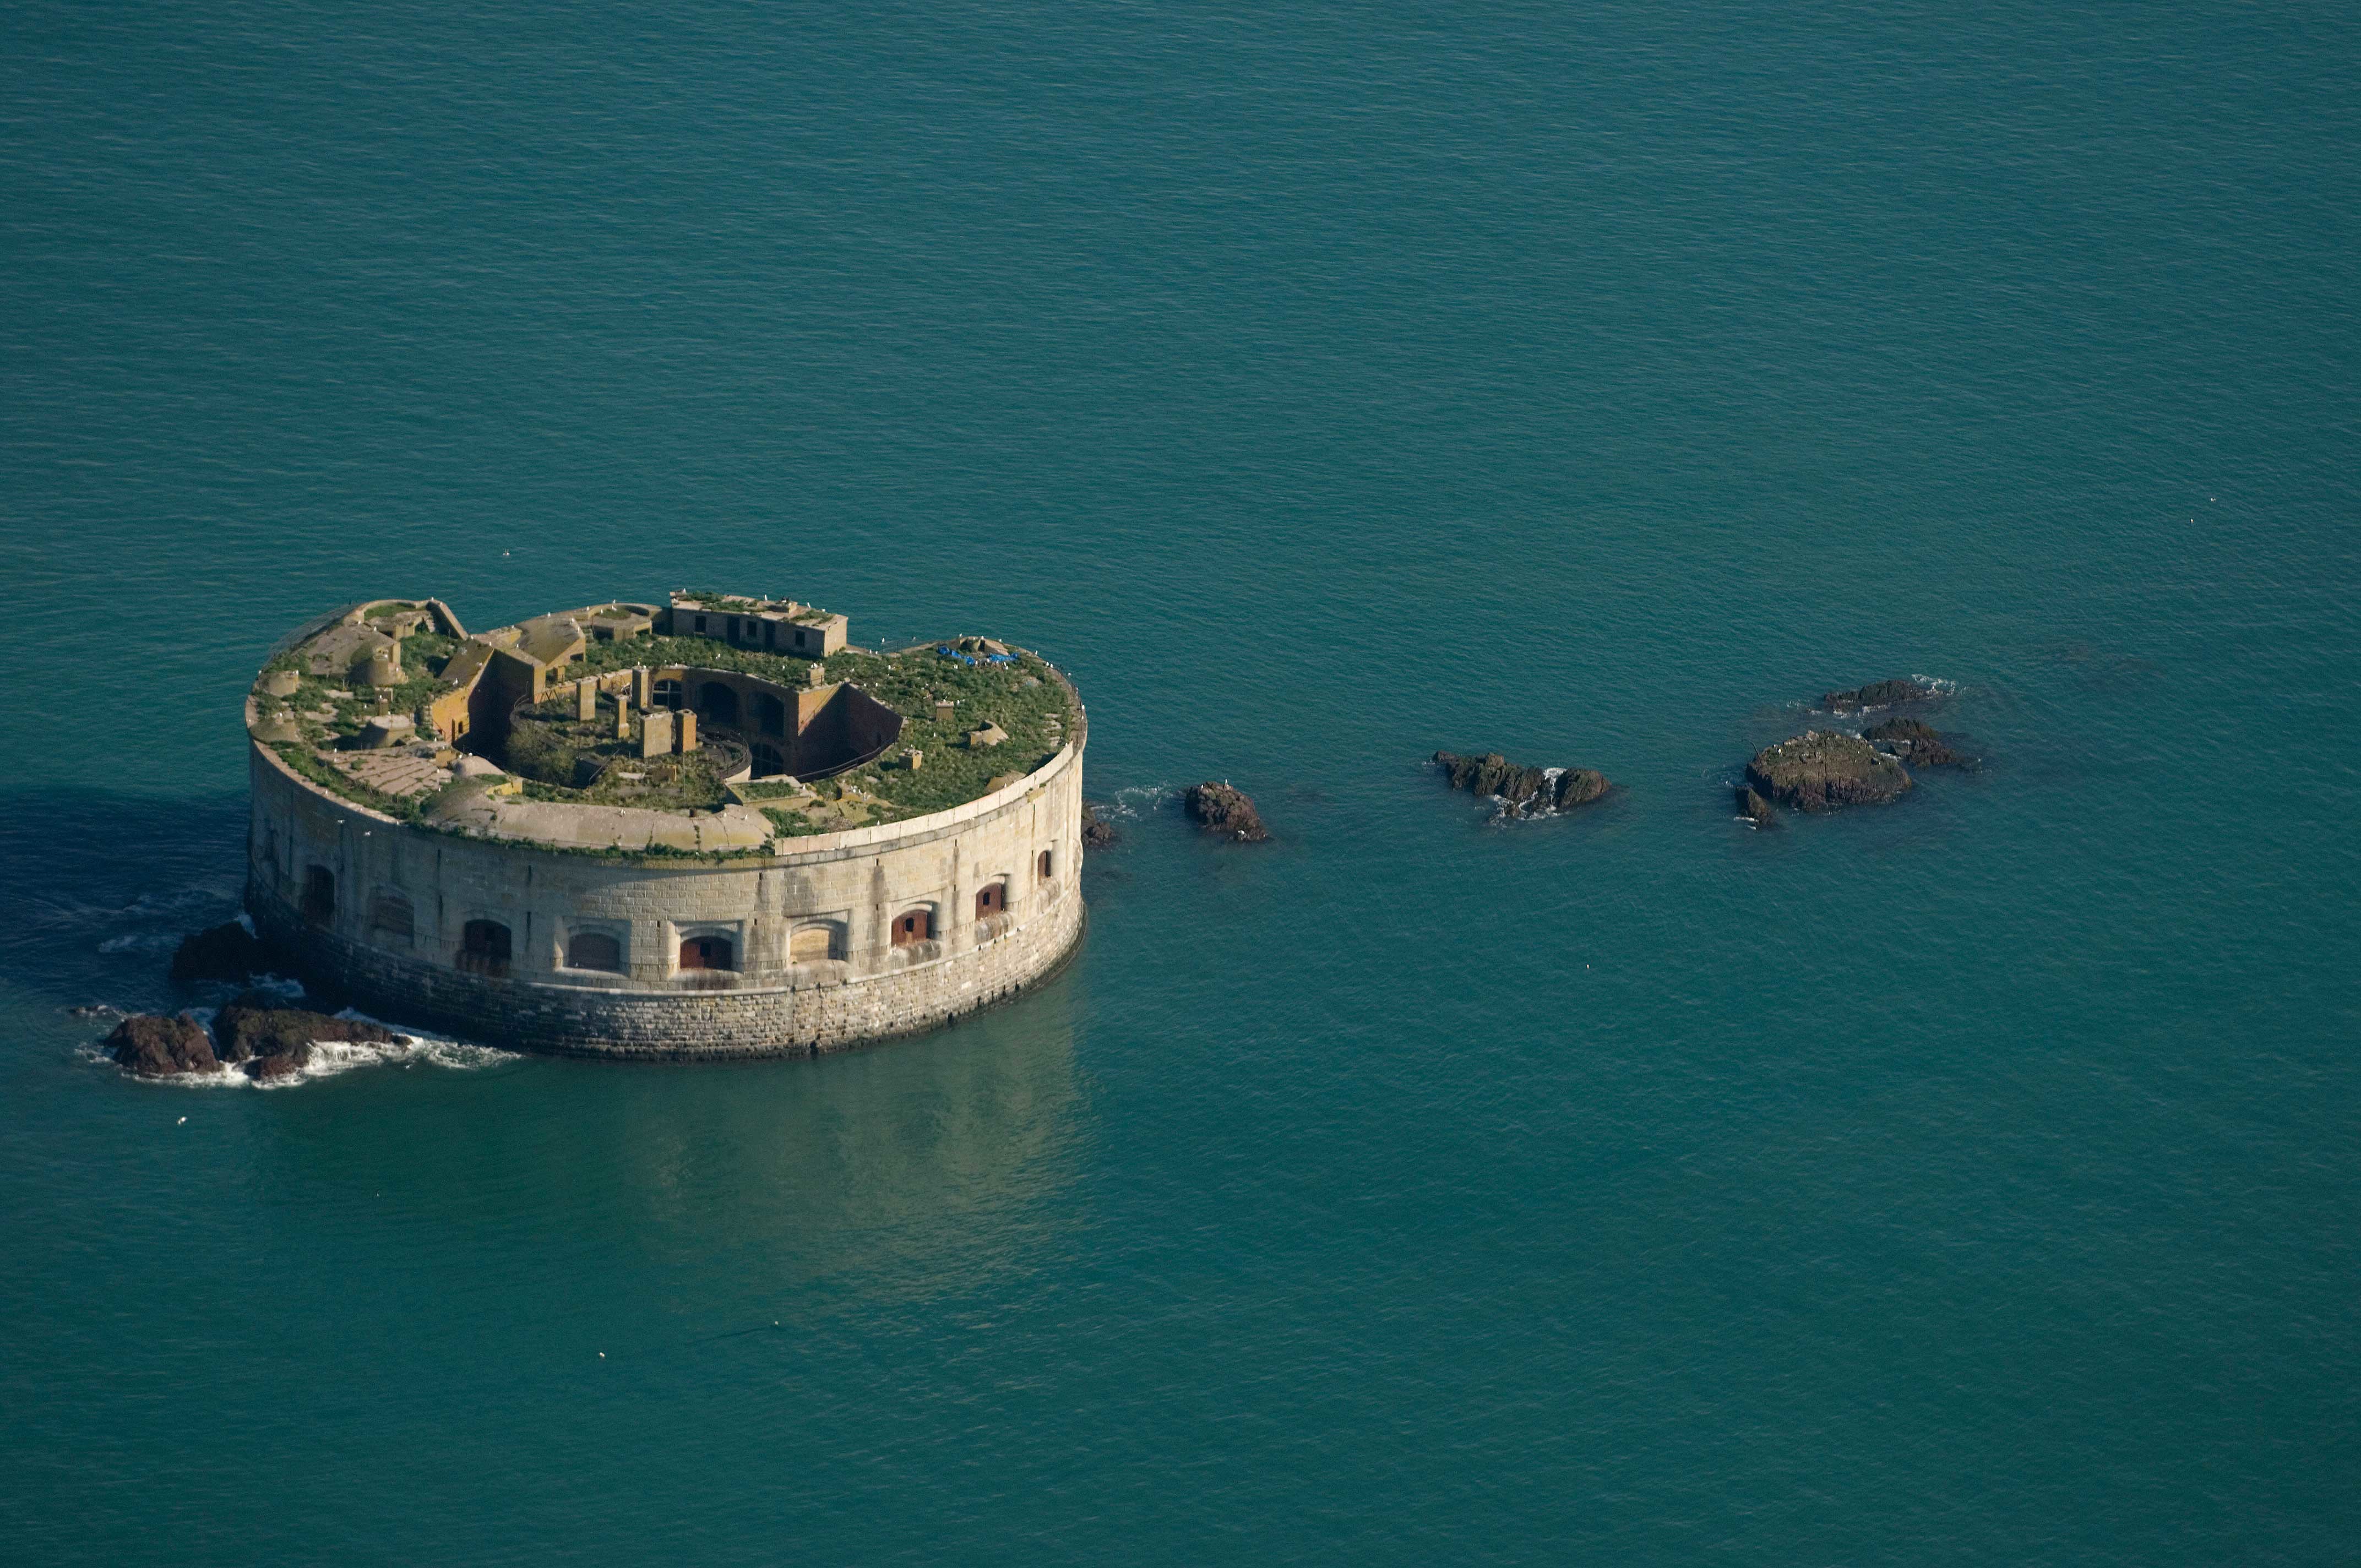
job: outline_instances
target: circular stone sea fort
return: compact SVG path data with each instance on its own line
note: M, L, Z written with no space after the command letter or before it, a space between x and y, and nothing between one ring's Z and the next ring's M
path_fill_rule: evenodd
M981 636L874 652L848 645L846 618L790 600L680 590L664 604L599 604L471 634L441 599L367 601L311 623L281 641L247 699L252 794L247 904L259 937L304 979L383 1015L530 1050L654 1058L808 1054L930 1027L1015 992L1057 968L1079 939L1083 707L1067 677L1038 655Z

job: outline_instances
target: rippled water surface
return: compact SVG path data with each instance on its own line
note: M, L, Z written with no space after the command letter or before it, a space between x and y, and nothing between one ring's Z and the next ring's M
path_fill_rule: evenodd
M23 1563L2341 1563L2361 1532L2356 779L2356 27L2334 7L1565 7L29 5L0 16L0 1538ZM132 1085L93 1058L82 1004L191 1005L162 976L172 940L236 906L244 819L237 698L274 636L357 596L440 592L472 622L706 583L790 594L847 612L862 641L992 630L1058 658L1091 703L1091 793L1120 802L1125 844L1087 867L1088 945L1056 984L931 1038L816 1063L625 1069L437 1047L265 1092ZM1946 718L1991 759L1886 809L1748 832L1726 786L1827 687L1912 673L1958 684ZM1618 790L1575 817L1498 827L1421 763L1438 746L1603 769ZM1260 850L1192 841L1170 793L1208 775L1250 789L1278 836Z

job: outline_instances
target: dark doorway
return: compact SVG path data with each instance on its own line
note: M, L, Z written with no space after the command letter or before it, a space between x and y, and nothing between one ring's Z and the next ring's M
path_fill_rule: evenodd
M683 970L728 970L734 968L732 945L727 938L700 937L684 939L679 951L678 968Z
M737 694L733 689L718 682L707 682L701 687L698 694L697 707L701 716L713 724L734 727L738 723L739 705Z
M1038 874L1039 879L1045 881L1051 880L1053 873L1053 851L1045 850L1040 852L1038 858Z
M780 698L763 692L755 696L754 707L758 727L763 733L783 737L785 732L785 706Z
M471 972L502 977L509 972L512 948L511 935L509 927L496 921L478 919L465 922L458 967Z
M314 865L308 868L302 901L302 914L314 923L326 924L332 920L335 912L335 876L327 867Z
M753 773L756 777L770 777L786 773L786 768L784 754L777 747L758 743L750 748Z
M569 968L618 972L622 969L620 944L614 936L603 933L583 932L574 935L567 948L567 964Z

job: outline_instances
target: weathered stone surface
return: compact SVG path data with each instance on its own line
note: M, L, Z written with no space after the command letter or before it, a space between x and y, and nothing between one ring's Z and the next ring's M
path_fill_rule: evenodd
M1893 678L1873 682L1850 690L1823 693L1819 705L1829 711L1840 713L1905 703L1934 700L1942 694L1907 679Z
M1603 797L1610 788L1609 781L1599 771L1569 767L1560 774L1556 782L1556 808L1562 810L1593 802Z
M139 1076L157 1077L218 1070L220 1065L204 1029L190 1014L182 1013L174 1017L138 1014L124 1019L104 1042L119 1064Z
M1499 798L1512 815L1534 816L1591 803L1606 795L1611 786L1604 775L1594 770L1573 768L1552 770L1510 763L1499 753L1466 756L1438 751L1432 760L1444 768L1452 786Z
M1977 760L1952 748L1944 736L1919 719L1897 717L1869 727L1862 731L1863 738L1914 767L1938 766L1970 769L1977 767Z
M1081 842L1085 851L1109 847L1120 841L1120 836L1114 827L1100 817L1092 805L1085 803L1082 809Z
M264 945L240 923L233 920L185 937L176 950L170 968L170 979L178 982L210 981L245 981L252 975L268 971L269 956Z
M1752 787L1741 785L1735 790L1737 812L1758 827L1775 827L1777 819L1775 811L1769 800Z
M390 1044L401 1038L393 1032L373 1023L344 1019L280 1004L280 999L267 992L252 992L244 993L221 1009L213 1022L221 1060L234 1065L249 1063L259 1058L281 1056L295 1057L297 1068L308 1061L312 1044L320 1040Z
M1268 840L1269 835L1250 797L1226 783L1209 781L1189 787L1183 803L1188 815L1208 832L1246 843Z
M386 1018L527 1050L662 1059L813 1054L929 1029L1022 992L1053 971L1082 938L1081 806L1086 728L1075 708L1065 749L1018 789L923 817L775 842L774 851L715 861L608 859L379 820L313 786L267 747L248 748L253 800L247 901L279 970ZM555 933L585 922L620 942L624 968L610 977L567 970ZM675 973L684 927L726 932L735 948L731 970ZM513 957L496 968L466 960L467 922L483 919L509 927ZM794 962L793 943L806 920L840 921L830 961ZM890 927L916 908L931 913L935 940L898 946ZM1007 883L1007 915L975 918L977 890L992 880ZM313 867L334 872L334 906L304 903ZM409 905L409 929L380 920L387 903ZM1038 873L1046 850L1053 874Z
M1855 805L1891 802L1912 787L1912 778L1901 763L1857 736L1814 730L1759 751L1747 767L1747 784L1774 802L1815 813Z
M250 1078L262 1081L300 1075L312 1060L313 1048L310 1043L298 1043L287 1049L252 1058L244 1063L242 1069Z

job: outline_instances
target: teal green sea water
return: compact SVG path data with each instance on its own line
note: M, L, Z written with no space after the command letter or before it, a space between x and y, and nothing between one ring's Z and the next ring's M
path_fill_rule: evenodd
M2345 1563L2361 1539L2360 737L2361 22L2331 5L1555 6L56 5L0 13L0 1556L22 1563ZM848 612L862 640L993 630L1059 659L1091 703L1091 793L1123 803L1124 846L1087 867L1088 944L1054 985L932 1037L824 1061L658 1069L452 1051L265 1091L137 1086L91 1058L82 1003L165 1007L170 942L236 905L244 817L239 696L269 641L313 611L366 595L440 592L473 622L693 583L788 593ZM1823 688L1911 673L1958 683L1949 717L1992 761L1887 809L1747 831L1726 786ZM1421 762L1437 746L1600 767L1620 787L1581 816L1501 828ZM1195 841L1170 792L1208 775L1250 789L1279 837L1259 850Z

